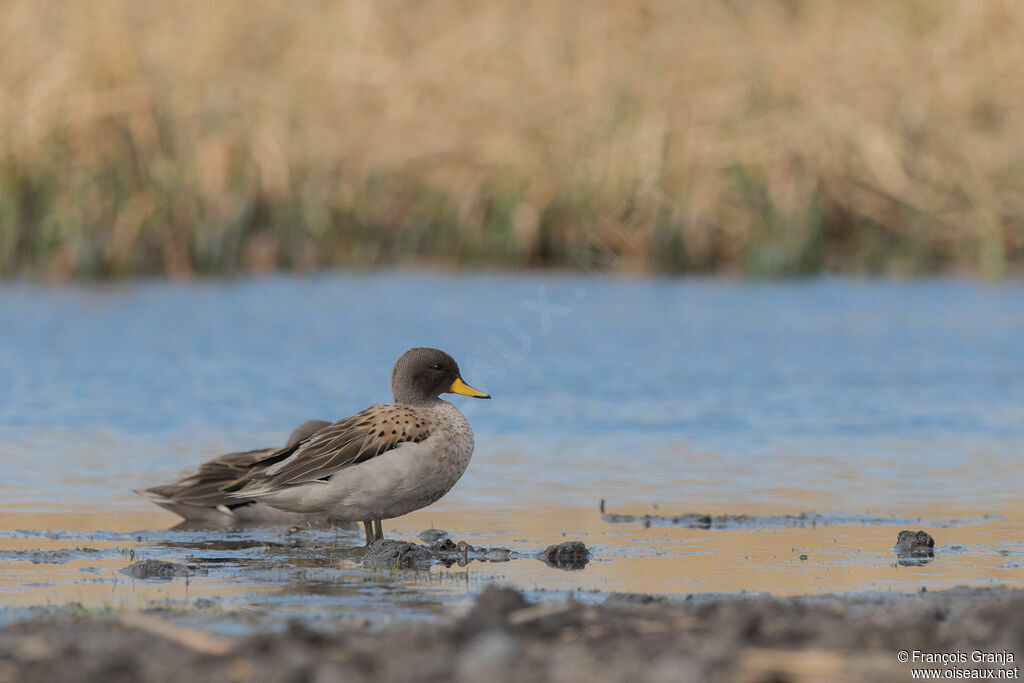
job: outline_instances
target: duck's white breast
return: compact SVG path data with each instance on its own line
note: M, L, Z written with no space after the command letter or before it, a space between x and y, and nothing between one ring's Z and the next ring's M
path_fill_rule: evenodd
M324 483L318 482L288 488L265 497L267 503L286 509L324 512L334 519L345 521L358 521L378 518L387 519L397 517L434 503L451 489L467 468L474 448L473 434L467 420L455 406L443 400L430 409L437 427L428 438L418 443L405 443L365 462L341 470Z

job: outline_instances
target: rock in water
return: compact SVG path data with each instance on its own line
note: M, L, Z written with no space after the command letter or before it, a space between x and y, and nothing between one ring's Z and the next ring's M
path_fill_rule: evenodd
M921 558L934 556L934 540L932 536L923 530L916 531L906 530L901 530L898 535L897 543L895 547L898 557L903 558Z
M536 556L551 567L574 570L584 568L590 559L590 553L584 543L579 541L570 541L550 546Z

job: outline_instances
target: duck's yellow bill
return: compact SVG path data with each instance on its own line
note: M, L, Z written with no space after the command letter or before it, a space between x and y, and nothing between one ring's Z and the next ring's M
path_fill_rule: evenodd
M491 398L489 395L474 388L465 383L461 378L456 378L449 388L449 392L476 398L487 399Z

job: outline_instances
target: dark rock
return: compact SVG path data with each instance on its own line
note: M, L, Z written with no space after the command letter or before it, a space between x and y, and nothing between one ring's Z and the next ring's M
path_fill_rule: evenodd
M415 569L424 570L429 569L433 562L433 555L427 547L409 542L386 539L375 541L368 549L361 559L364 566L383 569Z
M570 570L576 570L584 568L590 559L590 552L582 541L568 541L555 545L549 546L536 556L551 567Z
M205 575L208 571L195 565L188 565L153 559L144 559L136 562L120 570L120 572L137 579L158 579L167 580L177 577L184 577L192 575Z
M434 543L440 540L448 537L448 532L436 528L432 528L423 531L418 534L418 538L427 543Z
M474 547L464 541L459 541L456 546L456 551L463 554L467 554L470 552L476 551Z
M929 558L934 556L934 540L932 536L923 530L917 531L901 530L898 535L897 543L895 547L897 556L901 558Z

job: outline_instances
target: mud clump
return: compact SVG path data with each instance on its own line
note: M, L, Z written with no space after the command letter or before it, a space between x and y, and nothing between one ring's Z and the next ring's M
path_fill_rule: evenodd
M497 548L475 547L463 541L456 542L449 538L441 538L431 545L430 550L440 562L449 567L455 564L463 566L474 560L482 562L505 562L512 559L512 550L505 548Z
M934 540L932 536L923 530L916 531L906 530L901 530L898 534L897 543L895 547L897 556L902 559L907 559L930 558L934 557Z
M120 572L136 579L149 579L168 580L173 578L207 574L207 570L194 565L182 564L153 559L144 559L136 562L120 570Z
M449 538L442 538L444 539L439 539L432 543L431 547L431 551L437 553L449 553L456 552L457 548L457 544Z
M433 562L433 555L427 547L413 543L387 539L375 541L367 550L361 560L362 566L381 569L405 569L424 570L429 569Z
M432 544L442 539L446 539L449 535L446 531L434 528L433 528L422 531L418 534L418 538L424 542Z
M590 552L582 541L569 541L549 546L536 556L549 566L560 569L575 570L584 568L590 559Z

